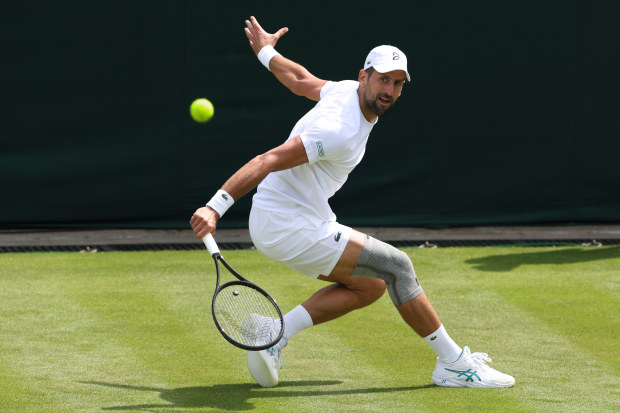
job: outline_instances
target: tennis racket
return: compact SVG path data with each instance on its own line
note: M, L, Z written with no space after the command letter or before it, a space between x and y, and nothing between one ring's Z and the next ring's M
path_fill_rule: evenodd
M280 309L274 299L264 290L246 279L241 275L223 258L217 245L212 235L208 234L203 239L204 244L214 260L217 276L216 287L212 301L212 313L215 324L224 338L232 344L243 349L253 351L263 350L273 346L282 338L284 329L284 320ZM220 263L238 279L220 285ZM280 320L279 326L275 321Z

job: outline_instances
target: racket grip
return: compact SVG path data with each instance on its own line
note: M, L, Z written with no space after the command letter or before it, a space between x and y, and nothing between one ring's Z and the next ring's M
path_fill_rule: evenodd
M202 239L207 249L211 255L212 256L215 254L220 252L219 248L216 243L212 235L212 234L209 233L204 237Z

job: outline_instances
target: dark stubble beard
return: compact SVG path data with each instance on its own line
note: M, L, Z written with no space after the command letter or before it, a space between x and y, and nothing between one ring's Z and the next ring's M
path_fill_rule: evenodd
M365 106L374 114L380 117L383 117L387 115L392 107L393 103L386 107L379 106L377 102L378 97L383 97L387 99L392 99L390 97L384 94L380 94L374 97L374 99L370 97L365 92L364 100Z

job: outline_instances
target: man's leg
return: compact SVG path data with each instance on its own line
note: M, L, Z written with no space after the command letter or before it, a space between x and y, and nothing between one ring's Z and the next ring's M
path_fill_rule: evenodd
M385 282L378 278L358 277L352 275L359 261L365 240L365 235L357 231L353 230L348 243L340 259L329 276L319 276L319 279L336 283L320 290L302 304L312 318L314 324L322 323L344 315L353 310L369 305L382 296L386 289ZM402 317L420 336L425 337L433 333L440 327L441 323L428 298L422 293L413 299L397 307Z
M318 291L302 304L312 318L314 324L324 323L344 315L352 311L366 306L374 302L382 296L386 288L384 281L376 278L352 277L353 270L357 264L364 244L364 234L353 230L343 253L329 276L321 275L317 278L334 283Z
M336 281L328 277L321 276L318 278L335 283L326 287L318 291L306 301L302 305L309 313L315 325L335 319L344 315L354 310L370 305L382 296L386 289L385 282L379 279L365 279L361 277L340 277L340 281Z
M387 244L370 237L366 236L356 267L352 270L352 274L379 278L385 281L390 297L404 319L438 355L436 368L432 375L433 382L439 386L492 388L513 386L515 381L513 377L502 373L486 365L491 359L484 353L471 353L468 347L460 348L449 336L421 287L410 259L406 254Z
M363 251L366 235L353 230L344 252L329 276L318 276L322 280L335 283L318 291L304 303L288 314L296 324L305 326L290 333L285 324L285 335L287 339L302 329L340 317L351 311L368 305L379 299L386 289L386 282L382 277L389 281L390 295L402 317L412 329L422 337L438 355L438 360L432 381L439 386L464 387L508 387L514 385L514 379L485 365L486 354L472 353L465 347L461 350L446 332L426 295L412 283L400 281L384 274L396 272L394 266L388 259L383 272L380 262L374 269L371 264L365 269L372 273L376 273L378 278L369 278L365 276L353 276ZM386 249L391 252L393 247L378 246L375 241L373 246L376 250L374 255L381 261ZM407 257L412 274L397 274L417 280ZM473 372L470 377L461 373L464 371ZM403 288L414 291L396 291ZM298 322L305 318L306 322ZM402 256L397 260L403 261Z

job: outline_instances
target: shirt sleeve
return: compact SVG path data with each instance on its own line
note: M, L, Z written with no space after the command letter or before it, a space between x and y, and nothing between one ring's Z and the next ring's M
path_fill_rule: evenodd
M350 128L342 117L342 113L338 110L324 107L314 114L313 118L300 134L310 164L323 160L335 160L344 152L349 150L348 146L351 133ZM331 93L340 93L347 84L343 82L338 82L328 81L323 87L320 94L322 99Z
M310 126L300 134L301 139L304 145L308 157L309 165L321 160L329 160L336 159L341 153L347 149L347 136L343 133L342 126L339 122L328 118L323 118L319 117L314 120Z
M333 88L336 84L336 82L331 81L327 81L325 85L322 88L320 92L320 98L323 99Z

